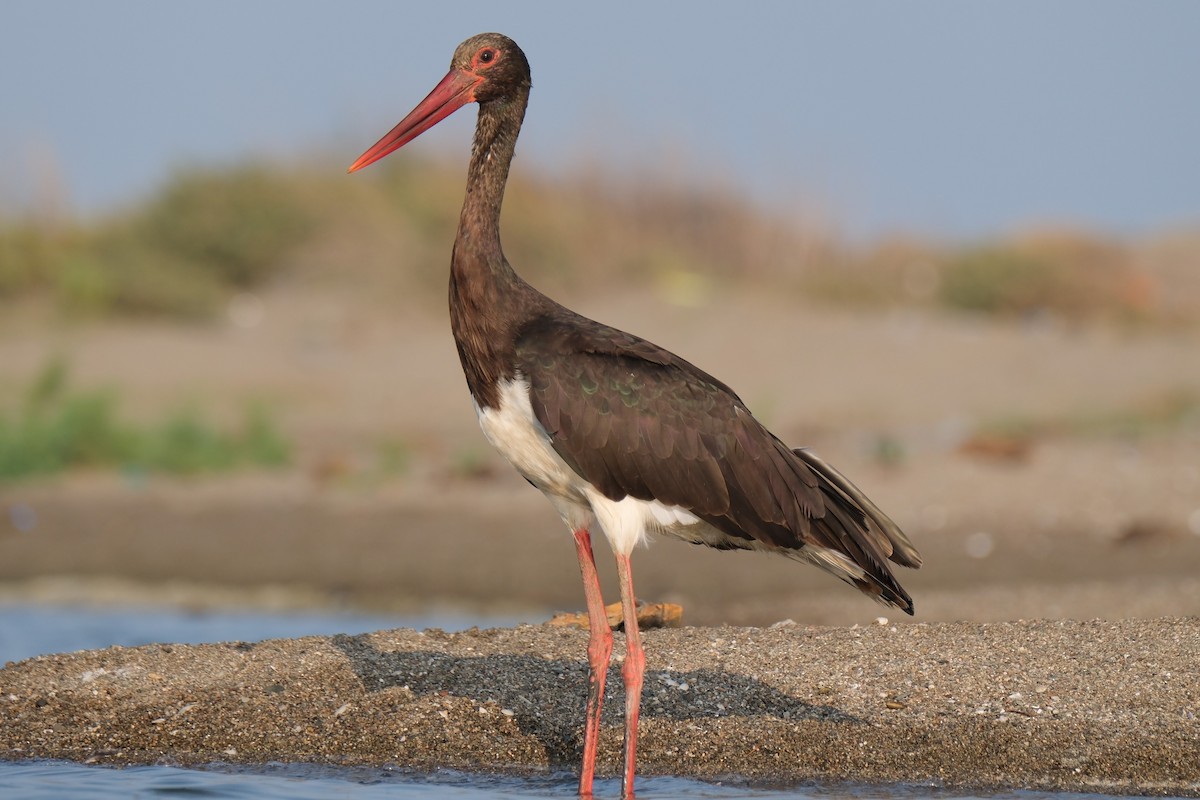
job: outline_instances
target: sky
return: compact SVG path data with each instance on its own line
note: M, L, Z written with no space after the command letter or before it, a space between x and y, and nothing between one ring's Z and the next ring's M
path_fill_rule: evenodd
M815 217L849 237L868 238L899 232L954 238L996 237L1036 224L1068 224L1133 237L1200 222L1200 2L1158 0L857 1L724 3L712 2L426 2L274 0L2 0L0 15L0 214L55 208L86 216L106 213L144 198L179 168L232 163L255 156L346 165L412 108L445 73L455 45L472 34L493 29L515 38L532 61L534 88L515 167L568 176L580 163L621 173L738 187L752 201ZM467 158L473 114L461 113L405 150Z

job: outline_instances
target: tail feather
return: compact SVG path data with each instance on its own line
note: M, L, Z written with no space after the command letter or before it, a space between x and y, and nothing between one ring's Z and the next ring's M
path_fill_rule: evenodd
M914 613L913 601L896 579L887 565L886 559L905 567L918 568L921 563L920 554L902 530L874 503L845 476L809 450L799 448L790 451L818 476L821 482L821 489L827 500L826 515L832 518L829 532L835 535L842 547L840 558L830 559L834 552L814 561L879 601L899 608L910 615Z
M890 560L905 567L918 568L922 565L921 556L913 544L894 521L889 517L855 485L841 473L810 450L802 447L791 450L816 472L827 480L847 497L865 513L876 529L884 538L879 542Z

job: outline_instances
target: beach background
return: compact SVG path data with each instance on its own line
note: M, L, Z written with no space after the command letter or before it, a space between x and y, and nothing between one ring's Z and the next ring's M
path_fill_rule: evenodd
M403 613L446 608L536 622L583 605L572 545L551 507L492 453L478 431L449 332L444 292L471 114L359 176L343 168L426 93L458 40L489 26L513 34L534 59L535 91L504 214L505 252L526 278L569 307L667 346L725 381L789 444L816 448L899 522L924 554L923 569L899 576L916 601L917 621L1130 618L1200 614L1200 207L1195 203L1197 114L1178 92L1197 64L1194 48L1173 46L1196 7L1168 2L1134 12L1119 4L1010 5L991 19L932 3L904 10L907 39L827 8L777 9L779 25L737 27L712 8L681 21L650 12L637 31L594 9L594 28L564 37L529 4L500 19L482 6L468 28L440 11L403 24L385 4L359 3L354 39L319 11L274 15L268 2L233 25L230 10L121 4L55 25L51 7L18 3L12 10L28 35L1 56L5 63L44 45L57 67L20 81L8 67L0 232L0 601L165 604L199 608L344 608ZM886 612L828 577L782 558L713 552L663 540L635 554L637 590L646 601L681 603L687 624L865 623ZM688 77L721 30L725 68L706 84ZM788 78L787 98L762 83L761 60ZM644 54L597 71L595 59L618 51ZM195 48L215 40L228 48L216 64ZM601 555L602 578L614 593L609 559ZM88 60L100 39L108 56Z

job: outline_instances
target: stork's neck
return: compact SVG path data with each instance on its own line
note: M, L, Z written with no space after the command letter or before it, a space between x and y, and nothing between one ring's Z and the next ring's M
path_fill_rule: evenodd
M515 376L515 340L521 326L542 297L517 276L503 255L499 232L499 220L505 186L528 99L528 87L524 87L511 98L481 103L467 179L467 187L453 253L450 286L450 312L452 328L469 388L480 407L498 407L498 382Z
M461 213L456 244L456 248L469 247L474 254L491 256L496 261L503 262L499 234L499 220L506 182L529 97L527 86L512 98L488 101L480 107L467 178L466 195Z

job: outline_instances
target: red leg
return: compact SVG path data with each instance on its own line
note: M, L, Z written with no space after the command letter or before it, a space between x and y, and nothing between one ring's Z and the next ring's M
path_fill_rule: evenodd
M590 638L588 647L589 683L586 711L583 760L579 786L580 798L591 798L597 751L601 711L606 677L611 655L613 637L605 611L588 530L582 528L573 532L582 576L588 611Z
M638 724L645 660L638 627L636 603L632 581L630 559L629 555L617 555L616 559L623 611L626 645L626 652L623 670L626 703L625 711L624 766L622 789L622 798L634 799L634 783Z

